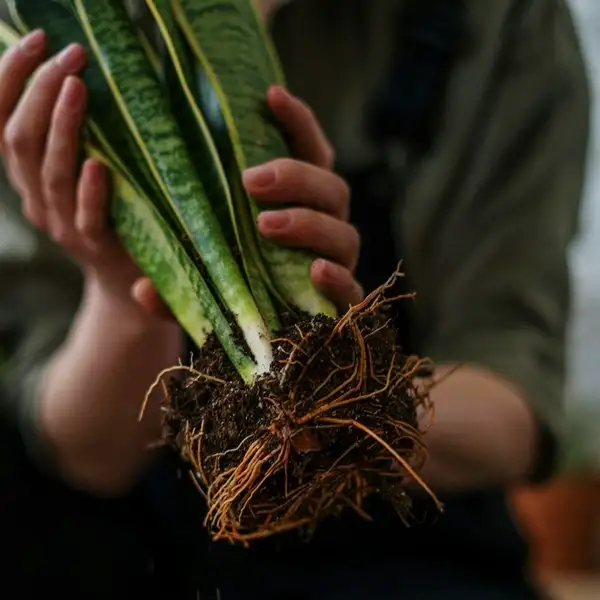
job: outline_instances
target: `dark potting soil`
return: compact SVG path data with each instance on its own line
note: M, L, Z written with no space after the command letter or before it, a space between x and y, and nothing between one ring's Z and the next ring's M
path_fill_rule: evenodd
M403 354L396 345L397 334L381 309L357 312L340 328L340 320L320 316L288 324L273 343L274 361L272 370L249 387L243 383L214 337L198 352L193 368L197 373L171 379L168 384L168 399L164 406L166 441L180 449L189 460L203 490L208 494L209 524L217 537L261 536L291 527L309 524L349 507L360 513L363 498L372 493L383 494L404 514L410 508L406 488L407 471L399 467L392 453L413 465L423 457L424 449L418 429L417 407L428 400L417 382L430 376L431 363Z

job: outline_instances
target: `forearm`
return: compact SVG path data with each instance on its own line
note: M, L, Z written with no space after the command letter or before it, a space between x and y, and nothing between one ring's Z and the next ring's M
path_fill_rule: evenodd
M441 367L436 376L442 378L439 384L431 391L435 409L434 422L424 438L430 455L423 471L423 476L433 489L440 492L458 492L498 485L506 485L521 479L528 473L533 462L536 434L535 418L518 390L511 388L509 384L483 371L470 367L461 367L444 379L450 367Z
M160 435L159 389L153 394L141 423L138 417L145 394L160 371L175 364L181 350L181 333L176 325L145 314L131 302L117 305L92 284L87 288L83 304L69 336L50 366L42 386L36 417L39 431L52 450L55 466L64 478L77 487L104 494L120 493L133 483L151 455L149 447Z

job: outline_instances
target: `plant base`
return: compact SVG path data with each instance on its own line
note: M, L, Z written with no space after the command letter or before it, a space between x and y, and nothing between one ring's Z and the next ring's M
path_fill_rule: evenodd
M244 542L303 526L310 531L318 521L350 508L368 519L361 506L365 497L378 492L396 507L401 518L411 511L406 486L410 478L429 490L417 474L425 458L425 449L418 426L418 411L429 409L428 394L431 362L402 354L396 343L397 336L386 316L386 305L397 299L384 300L385 285L338 319L318 317L291 324L273 342L275 359L272 371L248 388L237 375L215 339L202 348L192 368L185 367L186 377L172 377L165 387L167 396L164 408L165 441L178 449L191 465L193 475L208 504L206 523L215 538Z

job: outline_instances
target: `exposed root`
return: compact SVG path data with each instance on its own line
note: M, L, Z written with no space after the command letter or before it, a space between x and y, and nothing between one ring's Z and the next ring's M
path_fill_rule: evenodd
M171 378L164 408L166 441L178 448L189 462L196 481L207 502L206 523L215 538L245 543L291 529L314 526L317 521L349 509L368 519L363 507L365 497L379 492L396 506L402 518L408 511L406 488L411 480L428 492L440 510L442 506L418 473L427 456L418 425L417 411L431 413L429 397L432 362L400 352L385 306L411 296L386 298L385 294L394 285L397 274L337 320L319 317L288 326L274 342L275 367L251 388L244 386L224 357L217 344L203 348L194 367L180 365L164 373L187 372L188 378ZM162 379L163 372L149 392L148 397Z
M152 395L160 384L167 395L168 393L164 384L164 377L169 374L186 372L193 375L192 381L195 382L202 380L210 381L216 383L225 384L224 380L202 373L190 366L186 366L180 363L179 365L167 368L160 372L157 376L155 380L146 393L139 412L138 421L142 420L149 401Z

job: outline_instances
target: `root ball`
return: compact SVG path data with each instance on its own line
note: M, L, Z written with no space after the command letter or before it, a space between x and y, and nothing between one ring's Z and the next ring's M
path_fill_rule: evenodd
M384 286L338 319L318 317L290 324L273 343L275 361L271 372L248 388L237 375L215 339L202 348L184 378L169 378L164 408L165 441L178 449L191 465L192 473L208 504L206 523L214 538L245 542L290 529L315 526L322 518L338 515L346 508L368 517L362 510L363 499L376 492L394 504L402 517L411 509L405 489L409 478L428 489L417 473L427 453L418 426L418 409L429 410L428 385L432 365L429 361L403 354L396 344L398 337L386 315L386 304L397 299L384 300Z

